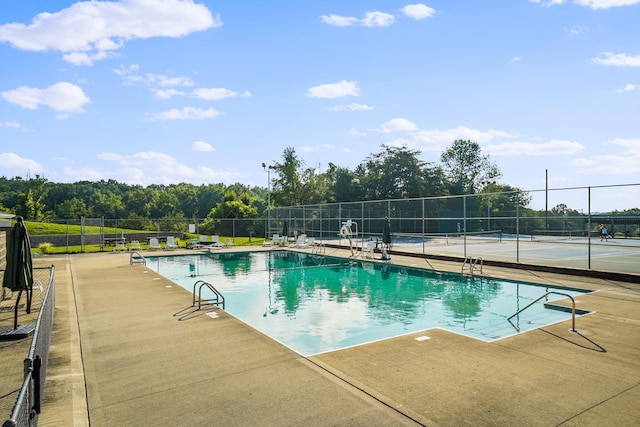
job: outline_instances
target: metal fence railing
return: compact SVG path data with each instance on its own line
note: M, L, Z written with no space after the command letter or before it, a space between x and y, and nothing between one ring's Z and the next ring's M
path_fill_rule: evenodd
M16 360L16 363L24 363L24 380L15 404L8 419L3 423L1 427L14 427L37 426L42 401L44 394L50 344L51 335L53 324L55 301L55 269L53 265L51 267L41 268L34 268L34 279L43 284L47 283L42 295L41 304L35 326L31 343L27 357L23 360Z
M388 217L391 225L393 250L427 256L443 256L464 259L468 256L503 262L624 273L640 274L640 183L615 186L587 187L532 191L516 191L454 196L374 201L350 202L271 208L267 228L270 232L277 233L286 221L289 232L306 234L322 240L339 242L342 226L350 219L362 247L366 241L381 241L384 223ZM601 231L606 226L608 236L602 238ZM622 208L611 209L613 202ZM537 203L538 208L531 208L532 201Z
M339 241L342 224L349 220L356 224L361 245L367 240L381 240L383 225L389 218L395 250L427 256L445 256L463 259L469 256L503 262L637 274L640 270L640 183L607 186L564 188L527 191L485 192L477 194L406 199L348 202L269 208L262 218L230 218L94 219L93 223L100 224L99 231L86 225L91 222L84 219L83 236L73 232L52 236L31 235L32 244L37 247L40 242L47 241L57 246L81 245L100 244L101 250L114 250L104 242L122 237L143 242L149 237L173 236L182 239L198 234L217 235L224 239L239 240L271 238L275 234L282 235L285 227L290 238L303 233L320 240ZM609 238L600 240L600 229L606 226ZM81 220L68 220L66 226L81 224ZM147 230L143 233L129 234L131 230Z

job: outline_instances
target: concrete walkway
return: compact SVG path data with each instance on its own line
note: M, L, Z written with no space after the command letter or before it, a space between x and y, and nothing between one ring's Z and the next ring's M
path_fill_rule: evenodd
M577 320L578 333L569 332L570 322L564 322L490 344L438 329L306 358L284 347L222 311L194 312L190 293L141 265L129 265L129 254L98 254L46 257L46 265L56 264L56 311L45 396L40 426L242 426L429 425L634 426L640 423L640 285L520 271L485 268L485 274L600 290L578 299L578 308L596 311ZM424 266L424 260L394 256L393 263ZM459 271L459 265L431 262L438 269Z

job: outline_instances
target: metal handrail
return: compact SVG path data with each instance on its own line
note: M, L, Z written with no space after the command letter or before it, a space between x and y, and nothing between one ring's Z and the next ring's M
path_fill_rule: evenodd
M312 246L312 253L317 254L326 254L326 247L324 243L322 242L314 242Z
M130 253L130 265L133 265L134 263L134 255L137 255L137 259L140 261L135 261L141 263L144 265L146 265L146 258L138 252L136 251L134 251Z
M482 257L478 257L473 263L470 268L472 276L478 262L479 260L480 262L480 272L482 275L483 265L483 261Z
M466 256L462 264L461 270L461 274L464 274L464 268L468 261L469 265L470 274L473 276L475 270L478 262L480 262L480 273L482 274L483 265L483 261L482 257L479 257L474 260L471 256Z
M468 260L470 265L471 263L471 258L470 256L466 256L464 260L461 267L461 274L465 273L464 272L465 264L466 266L467 262Z
M514 317L522 312L537 302L546 297L550 294L555 294L564 296L570 298L572 302L572 326L571 331L576 333L575 324L575 311L576 313L575 305L575 301L572 296L568 294L555 291L548 291L543 295L532 302L523 308L517 311L516 313L506 319L509 321ZM514 325L518 331L520 331L518 327Z
M193 288L193 294L192 307L196 306L196 285L200 284L198 291L198 309L202 309L201 308L203 301L210 305L217 305L219 308L221 303L222 304L221 308L225 309L225 301L223 295L211 284L203 280L199 280L194 283ZM202 289L205 285L215 296L215 298L203 300L202 297Z

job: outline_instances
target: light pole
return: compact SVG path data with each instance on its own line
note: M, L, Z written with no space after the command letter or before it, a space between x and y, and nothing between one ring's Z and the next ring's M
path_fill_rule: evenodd
M272 169L275 169L275 167L271 165L267 166L263 161L262 165L263 169L267 172L268 176L268 188L267 186L268 194L268 204L267 208L268 214L267 228L265 231L265 238L268 238L270 230L270 221L271 199L271 184L270 173Z
M485 186L485 189L487 189L487 225L486 223L487 230L485 231L490 231L490 216L491 200L491 196L490 191L493 189L489 186L493 186L497 182L495 181L490 181L486 180L488 181L481 181L481 184Z

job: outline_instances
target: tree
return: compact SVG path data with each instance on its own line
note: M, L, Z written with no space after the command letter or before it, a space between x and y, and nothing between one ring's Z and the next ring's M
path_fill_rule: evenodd
M455 140L441 155L441 160L446 175L453 185L453 194L472 194L500 178L501 174L496 164L491 160L489 155L482 155L480 144L467 140Z
M324 200L326 202L340 202L362 200L364 195L360 179L355 172L350 171L348 168L338 166L332 163L329 163L328 169L325 174L327 182L328 188L327 194Z
M283 163L277 163L273 166L276 176L273 180L273 185L271 193L271 201L274 206L287 206L300 205L302 200L303 186L301 178L302 173L301 171L304 166L304 162L298 158L293 147L286 147L282 155Z
M89 211L84 201L74 197L63 201L55 206L54 211L55 215L59 218L71 219L75 219L87 216Z
M423 194L426 163L418 159L420 151L409 149L405 146L397 147L388 146L383 144L380 152L371 155L366 159L364 166L366 173L366 182L365 186L368 190L367 198L371 200L384 199L394 199L414 197L421 197Z
M252 222L246 221L240 221L235 224L235 229L232 221L222 221L222 219L239 219L258 218L258 213L257 208L251 205L252 198L249 192L246 191L238 195L232 189L225 194L223 201L210 211L200 228L202 232L214 234L215 233L230 236L234 234L239 234L244 235L253 230Z
M36 174L35 178L26 180L25 189L21 195L21 199L16 207L16 214L30 220L38 220L46 218L46 205L44 201L47 192L46 179Z

